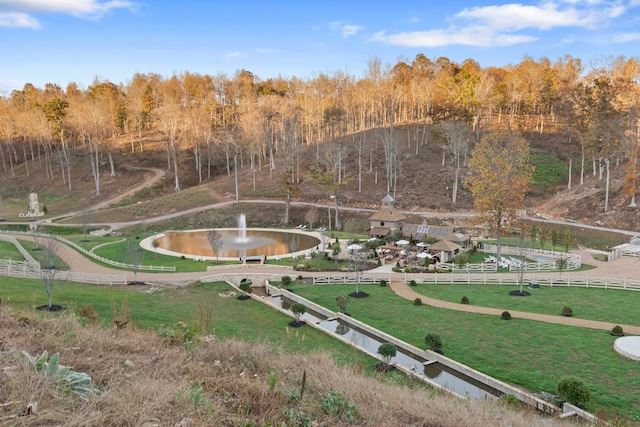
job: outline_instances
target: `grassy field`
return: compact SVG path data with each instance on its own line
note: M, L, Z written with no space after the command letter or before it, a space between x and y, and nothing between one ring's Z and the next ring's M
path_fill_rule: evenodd
M222 291L232 289L228 284L220 282L212 283L199 283L183 288L152 288L145 286L102 287L65 282L57 282L54 288L53 303L67 307L71 311L79 315L83 306L91 305L105 327L111 326L115 310L127 304L130 326L144 329L151 328L160 333L179 321L189 323L197 321L201 314L211 314L210 330L216 337L233 337L243 341L262 342L299 352L324 351L330 352L340 362L353 363L370 373L374 372L375 360L333 339L327 335L309 327L294 330L286 326L293 319L283 315L254 300L241 301L234 297L224 297L220 295ZM0 289L3 304L8 304L15 310L30 312L37 306L47 303L47 298L40 280L19 279L3 277ZM37 312L42 316L56 316L45 312Z
M5 260L10 259L14 261L24 261L24 257L13 244L8 242L0 241L0 259Z
M469 298L470 305L504 309L510 311L520 311L554 315L560 315L562 308L566 305L573 310L574 316L585 319L640 326L640 314L637 309L640 302L640 293L632 291L598 289L590 288L542 287L536 290L524 289L532 294L528 297L515 297L508 295L508 292L518 288L513 286L455 285L426 285L422 284L411 288L420 294L432 298L459 303L464 295Z
M612 349L614 338L608 332L518 319L503 321L500 317L451 311L427 306L415 306L412 302L398 297L389 288L372 285L361 286L359 290L368 292L371 297L351 300L346 310L355 318L423 349L425 335L431 331L440 335L444 344L443 350L447 356L496 378L525 387L533 391L555 392L557 382L564 375L576 376L588 384L592 397L587 409L598 414L622 414L635 420L640 420L640 376L637 362L622 357ZM294 291L299 295L337 311L336 297L355 291L354 285L328 285L324 286L295 286Z

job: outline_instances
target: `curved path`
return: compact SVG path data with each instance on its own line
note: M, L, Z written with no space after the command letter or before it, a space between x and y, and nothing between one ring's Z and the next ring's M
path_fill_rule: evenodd
M230 268L220 266L211 271L199 272L155 273L143 272L138 272L136 279L150 284L182 286L209 276L220 275L292 275L292 268L281 268L253 266L246 269ZM461 304L430 298L416 292L405 282L406 278L404 273L390 273L390 289L399 296L412 301L420 297L424 305L466 312L500 316L504 309ZM513 318L518 318L609 331L618 324L578 318L516 311L509 310ZM69 270L88 273L111 274L122 274L122 271L97 264L67 245L61 245L58 249L59 255L69 266ZM597 275L611 275L617 273L618 278L638 269L640 260L631 258L621 258L611 262L604 262L595 260L589 260L590 264L596 265L596 270L591 270L573 273L580 274L593 273L597 271ZM640 335L640 326L620 325L627 334ZM590 253L581 251L584 261ZM612 289L611 292L626 292ZM25 236L15 236L22 238L29 238Z
M252 266L250 272L232 268L217 267L215 271L201 272L157 273L137 272L136 280L154 283L176 285L183 285L202 279L203 277L220 274L279 274L284 275L291 274L291 269L264 268ZM397 295L410 300L421 298L423 303L436 307L461 311L494 315L500 315L505 309L491 308L460 304L429 298L414 291L407 285L403 274L391 274L390 287ZM640 259L622 258L609 263L592 259L588 251L579 251L583 260L596 266L596 270L574 273L594 275L595 271L600 276L631 277L637 276ZM59 245L59 256L68 264L70 271L105 274L122 274L122 270L118 270L100 265L66 245ZM513 317L538 321L605 330L611 330L616 324L570 317L548 315L526 312L510 311ZM154 168L140 168L153 172L138 185L115 197L90 207L92 211L109 205L152 185L163 177L165 173L163 170ZM121 228L143 222L152 222L183 215L193 212L218 208L235 203L235 201L228 201L138 221L109 224L113 229ZM625 332L640 335L640 326L621 325ZM635 232L583 225L589 228L618 232L635 236ZM286 202L273 200L249 200L240 202L281 204ZM291 202L292 205L302 205L320 207L327 207L323 204L302 202ZM534 221L562 224L570 224L566 222L527 217ZM367 212L376 210L363 208L352 208L344 206L340 209ZM431 212L412 212L426 216L443 214ZM453 213L457 217L470 217L473 213Z
M417 298L421 299L423 303L434 307L467 312L500 316L504 309L477 306L461 304L430 298L413 291L410 286L405 283L403 278L399 279L392 278L390 285L391 289L398 295L402 297L413 301ZM563 324L573 326L610 331L618 324L606 322L583 319L574 317L568 317L508 310L514 319L518 318L549 323ZM629 334L640 335L640 326L620 325L625 333Z

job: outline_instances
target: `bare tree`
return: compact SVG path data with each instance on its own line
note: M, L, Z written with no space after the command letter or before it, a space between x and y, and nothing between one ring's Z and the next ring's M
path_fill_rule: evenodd
M212 249L216 256L216 260L218 260L219 252L222 248L224 244L223 236L221 232L215 229L211 229L207 234L207 238Z
M456 121L445 121L437 124L435 128L438 133L445 142L445 152L448 152L452 155L455 168L452 196L452 200L455 205L456 202L459 183L459 179L461 167L461 160L467 155L470 140L472 136L472 127L465 123ZM443 161L444 164L444 156Z
M82 242L86 242L90 241L87 237L87 229L89 225L90 218L90 213L89 208L86 203L82 205L81 212L82 221L83 229L83 238Z
M125 246L125 256L134 274L134 281L128 284L139 284L137 281L137 274L140 268L144 254L142 248L140 248L139 244L131 239L128 239Z
M319 214L318 209L314 207L313 207L308 210L307 211L305 215L305 219L309 225L309 229L313 229L315 224L318 220Z
M60 243L56 240L52 238L47 238L42 246L42 252L40 258L40 276L43 280L44 288L48 298L47 306L42 308L53 312L52 297L57 274L63 269L65 264L59 255L59 247Z

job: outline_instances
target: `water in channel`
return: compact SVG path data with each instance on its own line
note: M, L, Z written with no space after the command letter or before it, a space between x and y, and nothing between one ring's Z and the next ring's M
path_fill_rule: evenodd
M488 399L493 399L499 396L500 392L478 381L437 362L424 365L429 359L416 354L409 354L398 347L396 356L391 359L391 363L402 366L412 371L430 382L435 383L461 396L475 400ZM338 336L371 354L376 355L378 349L385 341L344 322L336 319L329 320L324 316L307 309L300 319L308 323L316 324L329 333ZM280 296L268 296L264 297L267 302L284 310L289 310L291 302Z

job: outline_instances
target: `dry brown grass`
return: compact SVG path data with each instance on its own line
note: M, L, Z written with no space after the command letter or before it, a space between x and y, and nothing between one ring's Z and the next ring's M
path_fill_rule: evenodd
M231 340L203 342L191 350L171 344L151 331L104 329L67 315L60 318L44 318L34 313L12 313L5 305L0 320L0 366L0 425L33 426L205 426L264 426L268 425L287 426L305 425L292 419L291 413L305 414L318 425L331 426L351 425L374 426L498 426L527 427L549 425L549 420L543 420L531 411L518 411L490 402L478 403L452 398L424 387L411 388L391 382L384 376L373 378L364 376L357 368L338 366L329 354L283 354L279 349ZM102 392L88 398L66 392L45 375L28 370L10 350L25 350L34 355L48 349L50 355L60 352L60 363L90 375ZM339 391L358 408L353 424L325 414L321 406L322 398L332 391ZM306 379L302 400L298 401L290 397L301 391L304 370ZM553 426L576 425L568 421L555 420ZM29 404L35 409L28 413Z

